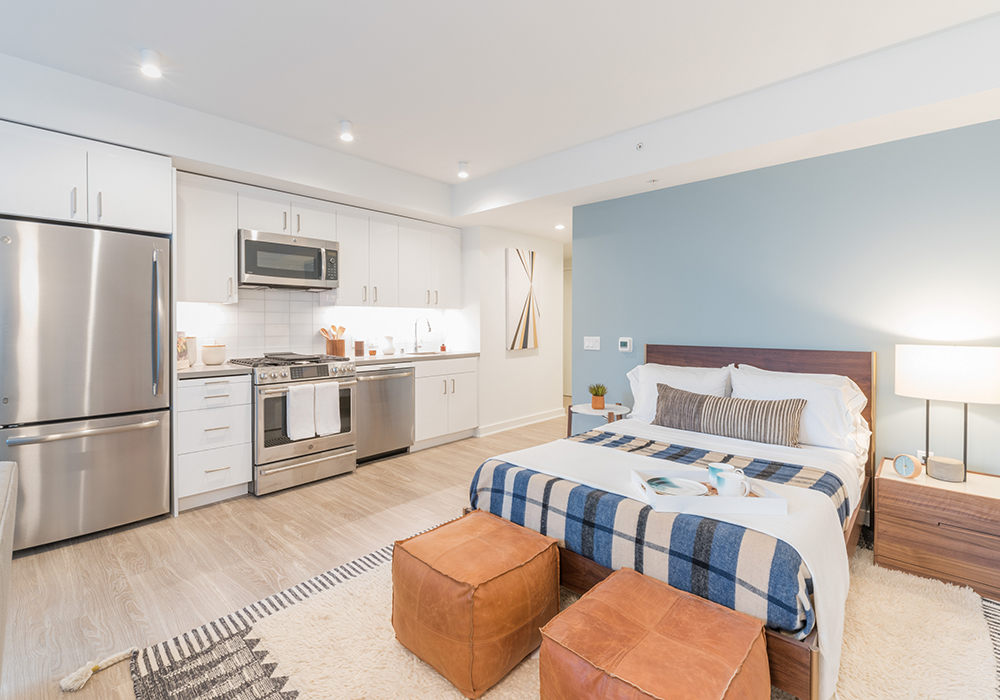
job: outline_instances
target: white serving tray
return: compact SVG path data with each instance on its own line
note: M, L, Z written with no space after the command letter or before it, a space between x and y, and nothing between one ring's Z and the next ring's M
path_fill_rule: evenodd
M716 495L690 496L658 495L645 481L653 477L681 478L708 484L708 471L700 469L646 470L642 471L632 470L631 479L639 495L639 499L649 503L656 512L674 512L704 515L725 514L742 514L787 515L787 500L768 488L759 480L749 479L752 491L757 497L727 497Z

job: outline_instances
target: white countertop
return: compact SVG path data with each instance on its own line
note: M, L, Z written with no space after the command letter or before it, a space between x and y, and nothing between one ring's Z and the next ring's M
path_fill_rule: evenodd
M374 356L369 356L354 358L349 358L355 361L355 365L378 364L384 364L404 362L413 362L431 360L454 359L472 357L478 357L480 353L475 352L446 351L448 352L436 352L428 354L400 353L398 352L392 355L384 355L380 352Z
M226 363L218 365L205 365L200 363L190 368L177 370L177 375L179 380L199 378L206 378L223 376L248 375L252 373L253 369L247 366L233 365Z

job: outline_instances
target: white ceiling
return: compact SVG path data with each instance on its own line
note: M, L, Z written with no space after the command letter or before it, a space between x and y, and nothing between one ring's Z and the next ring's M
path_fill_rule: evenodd
M758 0L754 2L655 0L613 3L586 0L478 2L451 0L356 2L314 0L280 3L257 0L100 0L0 0L0 52L447 183L456 183L457 161L468 160L472 179L747 92L1000 11L1000 0L837 0ZM164 78L150 81L136 70L142 47L162 53ZM346 145L336 137L341 119L353 121L356 141Z

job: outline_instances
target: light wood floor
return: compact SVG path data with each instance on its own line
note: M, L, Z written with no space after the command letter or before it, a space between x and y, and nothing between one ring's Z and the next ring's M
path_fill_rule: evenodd
M125 528L19 554L14 561L0 697L6 700L69 699L58 689L58 680L81 666L133 646L143 647L167 639L392 542L457 516L468 502L468 486L478 465L494 455L564 437L565 419L556 419L482 438L475 438L359 467L358 472L259 498L248 496ZM130 688L127 662L108 670L72 699L76 700L134 698L120 689Z

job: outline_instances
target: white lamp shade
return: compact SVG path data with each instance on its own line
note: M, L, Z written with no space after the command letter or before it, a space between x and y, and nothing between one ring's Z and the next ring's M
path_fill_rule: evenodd
M965 403L1000 404L1000 347L941 346L933 345L897 345L895 355L895 394L909 397Z

